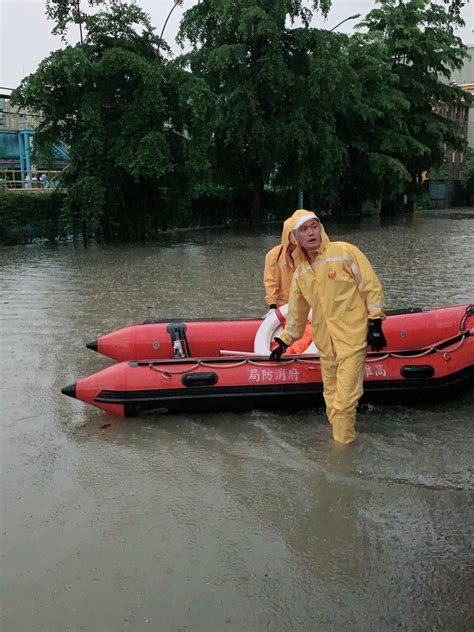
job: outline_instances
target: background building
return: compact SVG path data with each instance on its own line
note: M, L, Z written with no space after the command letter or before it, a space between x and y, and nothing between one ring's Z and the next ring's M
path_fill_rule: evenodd
M458 71L453 72L451 76L451 80L474 95L474 45L468 47L469 57L466 58L463 68ZM474 149L474 104L472 104L469 109L466 133L467 139L470 147Z
M468 152L462 152L448 148L446 152L446 164L443 170L435 170L429 174L428 189L432 206L436 208L445 208L453 206L462 206L467 205L467 194L462 186L462 180L469 156ZM460 104L456 106L442 108L441 113L448 118L458 123L462 134L466 138L469 150L474 151L474 105ZM468 55L462 68L452 73L450 80L452 84L459 86L474 96L474 45L468 47Z
M32 156L33 142L35 130L42 120L41 114L19 109L11 104L9 91L0 90L0 185L6 189L18 192L25 191L43 191L55 188L54 180L55 174L61 171L67 163L68 157L67 147L54 146L55 161L53 165L34 165Z

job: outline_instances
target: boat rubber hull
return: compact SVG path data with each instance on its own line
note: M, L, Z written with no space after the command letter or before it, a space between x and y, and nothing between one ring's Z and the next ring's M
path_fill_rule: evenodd
M123 361L62 389L63 393L114 414L133 416L147 411L178 412L196 412L220 410L242 410L256 408L285 409L297 410L322 404L322 379L319 359L314 356L298 356L271 363L266 357L205 358L173 360ZM468 330L434 347L416 351L396 351L369 355L366 363L363 401L387 404L430 403L446 399L472 387L474 382L474 330Z
M263 319L206 319L204 320L168 320L148 322L128 326L102 336L86 345L92 349L117 361L165 359L174 357L172 338L170 331L175 326L181 326L185 336L190 357L219 357L221 350L230 350L238 352L253 352L255 337ZM419 308L411 308L390 312L383 326L389 349L401 351L426 348L439 341L448 339L459 333L462 320L469 306L462 305L440 308L424 311Z

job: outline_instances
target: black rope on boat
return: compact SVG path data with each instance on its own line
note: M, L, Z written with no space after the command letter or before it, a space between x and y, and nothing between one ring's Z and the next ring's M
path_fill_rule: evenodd
M460 331L461 333L465 333L465 329L466 323L469 317L473 315L474 315L474 304L469 304L471 305L468 305L462 318L460 322Z
M450 339L442 341L426 349L413 353L402 353L388 352L382 355L376 352L372 358L370 353L366 358L366 362L379 362L391 357L399 359L406 359L419 358L434 353L442 353L443 357L446 361L450 361L450 354L462 347L467 337L474 336L474 330L469 330ZM228 364L222 364L220 368L235 368L247 365L258 366L266 368L276 366L280 367L295 363L311 365L320 365L320 358L313 359L296 357L274 362L258 361L246 358L234 363ZM215 368L215 363L204 360L196 360L191 367L187 367L181 370L172 370L160 368L158 360L150 362L138 362L133 366L147 366L151 369L163 375L163 377L169 378L175 375L181 375L192 372L201 367ZM474 305L472 305L472 313L474 313ZM450 348L446 346L452 344Z

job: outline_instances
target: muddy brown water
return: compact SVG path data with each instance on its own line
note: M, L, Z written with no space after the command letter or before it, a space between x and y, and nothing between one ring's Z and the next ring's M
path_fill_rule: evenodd
M1 539L2 631L89 631L164 630L177 631L344 630L473 630L473 499L474 391L447 403L367 408L359 413L357 445L339 449L333 442L322 410L283 412L218 413L205 415L149 416L130 420L116 418L61 395L59 388L109 365L111 361L85 349L86 342L126 324L150 318L262 315L265 310L261 277L264 253L277 241L279 228L273 225L261 232L246 230L211 230L170 235L150 244L103 246L67 242L0 249L1 403ZM383 225L375 218L356 226L327 225L330 237L354 242L367 254L383 282L389 307L429 307L474 302L474 245L472 217L430 214Z

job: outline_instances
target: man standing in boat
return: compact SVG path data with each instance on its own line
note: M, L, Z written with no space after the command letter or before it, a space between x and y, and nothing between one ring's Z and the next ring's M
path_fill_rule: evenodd
M293 215L292 231L298 245L297 251L300 261L294 273L289 296L289 305L285 328L280 337L275 339L279 346L270 354L270 360L279 360L288 347L303 335L309 310L312 309L312 337L319 350L327 416L332 428L334 440L343 444L352 443L356 439L355 426L357 404L362 394L365 364L368 345L375 351L379 351L387 345L382 329L382 321L385 317L383 288L366 256L354 245L344 242L331 242L317 216L311 211L302 210Z

